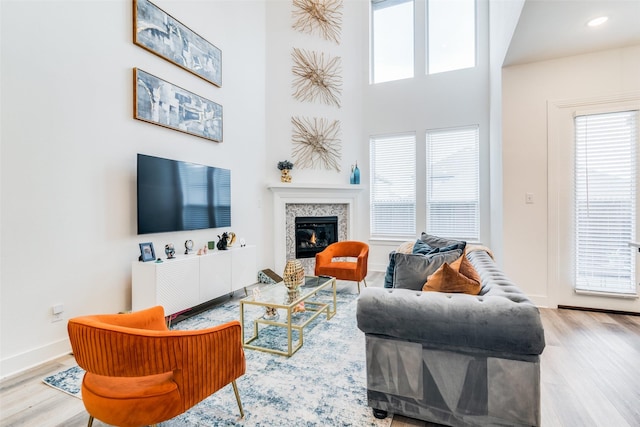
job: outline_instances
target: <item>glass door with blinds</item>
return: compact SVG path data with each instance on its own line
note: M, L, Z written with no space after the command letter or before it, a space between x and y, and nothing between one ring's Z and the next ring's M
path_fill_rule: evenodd
M640 180L639 128L640 124L640 99L617 102L611 101L591 104L577 100L575 104L563 104L551 115L550 126L549 229L549 282L553 305L625 311L640 311L640 300L638 296L638 282L640 278L637 267L640 254L631 244L638 241L638 217L639 213L637 191Z
M637 151L638 139L638 111L622 111L609 113L580 115L574 118L575 141L574 194L575 232L575 292L590 292L624 296L629 295L635 296L637 292L636 279L636 253L629 244L636 241L636 187L638 171Z

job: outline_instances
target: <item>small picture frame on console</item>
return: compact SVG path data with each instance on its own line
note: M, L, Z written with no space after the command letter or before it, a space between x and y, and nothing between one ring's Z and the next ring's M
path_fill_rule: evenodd
M146 243L140 243L139 245L141 254L139 258L139 261L146 262L151 261L155 261L156 258L154 249L153 244L152 242L148 242Z

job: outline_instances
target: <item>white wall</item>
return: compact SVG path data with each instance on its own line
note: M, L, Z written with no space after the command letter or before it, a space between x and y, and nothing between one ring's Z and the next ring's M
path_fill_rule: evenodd
M368 38L368 2L360 0L344 0L342 11L342 24L340 44L326 40L316 33L310 34L300 32L292 28L292 6L290 1L267 1L266 45L267 49L266 102L266 149L263 199L266 213L272 211L272 194L265 186L280 182L280 172L276 166L279 161L287 159L295 162L292 156L292 129L291 118L295 116L311 118L315 117L341 121L341 171L314 168L304 169L294 166L292 184L325 184L348 185L351 165L358 161L359 167L363 168L367 149L363 134L363 86L368 70L366 59ZM342 82L341 107L330 106L319 102L302 102L293 98L292 51L294 47L323 54L327 57L340 57L342 66ZM351 231L351 238L362 240L367 238L366 221L359 219L368 217L368 207L360 202L361 212L357 213L356 229ZM270 250L265 263L273 267L273 254Z
M425 144L427 130L476 124L480 125L481 239L484 244L491 245L489 227L489 73L488 46L488 2L480 0L478 4L478 65L474 68L425 76L425 65L424 34L417 33L415 43L415 78L367 86L364 96L365 136L363 143L368 148L369 136L415 132L417 145L417 236L426 229L425 201L426 197ZM369 270L385 271L389 254L401 242L377 240L370 242ZM425 2L415 2L416 29L425 28ZM364 174L365 183L369 181L368 154ZM368 230L369 220L367 211L366 224ZM368 45L363 45L363 49L368 49ZM365 206L369 203L367 198Z
M221 89L132 44L132 8L130 0L80 1L1 1L1 100L2 104L1 129L1 318L0 356L2 377L66 352L69 348L65 321L51 323L51 309L54 304L64 304L64 319L86 313L122 311L130 308L131 262L138 258L138 242L151 241L160 255L165 243L173 242L179 250L187 238L200 247L226 229L136 236L136 152L229 168L232 172L232 230L259 248L258 266L264 269L262 256L271 248L262 232L271 219L260 206L263 190L267 149L265 135L265 3L261 1L220 1L156 0L157 5L223 50L223 85ZM224 107L224 143L217 143L132 119L134 66L219 103Z
M489 164L490 186L490 223L489 227L491 247L498 265L502 265L503 255L503 198L502 189L503 185L502 160L502 66L511 40L518 22L525 0L499 1L494 1L489 2L489 44L490 78L490 147Z
M556 306L555 291L548 282L549 266L547 256L550 231L548 221L558 214L549 210L548 176L548 145L547 104L553 101L594 98L640 90L640 46L624 48L505 68L503 74L503 136L504 268L508 276L522 287L535 303L542 306ZM525 192L534 193L534 204L525 204Z

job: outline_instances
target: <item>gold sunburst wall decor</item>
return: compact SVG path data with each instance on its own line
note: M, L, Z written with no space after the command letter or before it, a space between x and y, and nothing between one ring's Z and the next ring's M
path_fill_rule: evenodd
M292 26L298 31L311 34L318 33L325 39L339 44L340 40L342 24L342 11L343 5L342 0L293 0L293 6L292 15L294 22Z
M318 99L326 104L336 106L340 108L341 104L340 100L340 96L342 92L341 57L334 57L313 51L308 51L303 49L293 48L292 56L294 64L292 70L294 75L293 86L294 90L293 97L298 100L302 101L313 102Z
M324 118L315 118L311 119L303 117L292 117L293 132L292 136L294 164L300 168L317 168L334 169L340 173L341 147L340 133L341 131L341 124L339 120L331 120Z

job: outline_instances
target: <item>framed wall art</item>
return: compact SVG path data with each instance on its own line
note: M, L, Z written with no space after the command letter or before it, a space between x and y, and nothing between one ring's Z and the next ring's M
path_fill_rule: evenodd
M221 105L186 90L137 68L134 68L134 118L143 121L180 131L217 142L222 142L223 130L223 109Z
M135 44L173 63L219 87L222 86L222 51L148 0L133 0L133 38Z

